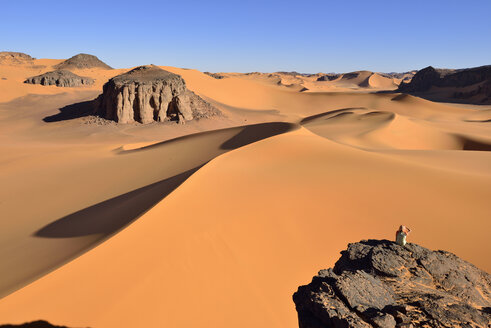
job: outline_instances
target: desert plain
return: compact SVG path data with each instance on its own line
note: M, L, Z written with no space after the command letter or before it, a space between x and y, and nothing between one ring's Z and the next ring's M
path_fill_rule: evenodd
M321 268L332 266L348 243L366 239L391 239L401 223L413 229L408 240L431 249L445 249L489 272L491 268L489 238L491 210L491 105L435 101L396 91L403 78L363 71L318 80L320 76L289 73L205 73L198 70L163 66L158 67L182 77L190 90L221 111L221 115L191 120L183 124L163 122L121 124L87 113L84 107L102 93L102 86L111 78L131 70L94 67L69 69L73 73L95 80L91 86L62 87L23 83L27 78L51 71L65 60L7 58L0 62L0 292L0 323L21 323L40 319L71 327L297 327L297 317L291 297L299 285L304 284Z

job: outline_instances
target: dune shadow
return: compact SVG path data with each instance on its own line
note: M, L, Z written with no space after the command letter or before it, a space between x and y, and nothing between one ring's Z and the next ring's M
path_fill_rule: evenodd
M367 108L365 107L347 107L349 108L345 108L333 110L321 113L303 118L300 122L301 125L314 121L326 116L334 114L338 114L338 115L350 110L365 109Z
M68 215L53 222L45 226L34 233L34 236L46 238L61 238L78 237L95 234L109 235L117 231L131 223L167 196L205 164L169 178L160 181L104 201Z
M90 100L68 105L59 109L59 113L54 115L43 117L43 121L48 123L69 120L87 116L94 114L94 101Z
M223 143L220 148L224 150L230 150L238 148L270 137L288 132L299 128L298 124L293 123L279 122L271 122L269 123L263 123L245 126L239 133Z
M402 100L408 96L411 96L438 103L464 104L484 106L485 105L490 105L491 101L487 100L483 101L480 101L470 98L455 97L450 95L447 96L443 95L439 95L426 92L405 92L398 90L381 90L374 93L381 94L393 94L394 96L391 100L397 101Z
M262 123L228 128L202 132L186 135L139 148L127 150L124 150L120 148L114 150L120 155L132 153L148 150L161 147L171 143L182 141L188 139L204 136L226 131L235 130L241 130L237 134L223 143L220 147L220 149L228 151L244 146L257 141L294 130L299 128L298 124L282 122L270 122L266 123Z
M239 132L221 144L218 151L215 155L205 159L203 163L197 167L174 176L101 202L70 214L48 224L35 232L33 236L45 238L63 238L78 237L96 234L107 236L113 234L138 218L177 188L194 173L213 158L227 151L241 147L251 143L299 128L299 124L279 122L272 122L205 132L181 137L133 150L119 150L119 154L132 153L157 147L170 143L185 139L193 138L226 130L235 130Z
M462 143L462 149L464 150L477 151L491 151L491 144L489 143L479 141L470 139L465 137L461 137Z

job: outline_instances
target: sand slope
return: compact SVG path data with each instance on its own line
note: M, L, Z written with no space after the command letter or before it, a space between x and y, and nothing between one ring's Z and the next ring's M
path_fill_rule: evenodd
M99 69L81 74L99 79L98 86L73 90L51 87L18 91L22 98L5 97L0 105L0 177L4 187L0 191L0 273L0 291L6 296L0 300L0 322L18 323L40 319L75 327L187 327L196 325L222 327L297 327L296 316L291 296L299 284L305 284L318 269L332 265L348 242L369 238L392 238L399 223L413 228L410 240L429 248L448 250L488 271L491 267L487 234L490 227L491 163L491 111L486 107L439 104L407 95L359 92L301 92L257 78L232 75L220 80L195 70L162 67L183 76L189 88L219 107L227 115L223 119L192 122L183 126L164 124L137 125L95 124L85 118L47 122L42 119L55 115L65 106L95 98L108 75ZM12 89L20 88L20 80L32 71L18 67L11 70L18 80L7 81ZM375 77L368 83L386 85ZM0 66L0 76L10 71ZM270 123L245 127L240 126L262 122Z

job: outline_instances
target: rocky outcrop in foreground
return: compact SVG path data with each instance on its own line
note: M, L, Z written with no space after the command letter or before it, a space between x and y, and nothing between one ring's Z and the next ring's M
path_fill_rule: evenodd
M172 120L181 123L198 118L203 118L220 115L220 111L186 88L185 81L179 75L163 70L156 66L151 65L138 67L126 73L117 76L109 80L103 87L103 94L97 99L99 111L103 117L121 123L129 123L133 122L148 123L156 121L160 122Z
M60 69L81 69L96 68L111 69L113 68L100 60L95 56L87 54L78 54L66 60L55 66L55 68Z
M433 251L414 244L408 244L404 247L386 240L369 240L350 244L332 269L322 270L315 276L310 284L300 287L293 297L297 309L300 328L343 327L487 327L491 324L491 276L473 265L448 252L442 251Z
M478 103L491 103L491 65L472 68L455 70L447 69L436 69L430 66L423 69L417 72L409 83L401 83L397 91L407 93L424 93L436 88L443 93L446 89L450 89L449 98L462 99L474 98Z
M93 79L86 77L79 76L69 71L65 70L57 70L49 72L40 75L28 78L24 83L32 84L51 85L55 85L59 87L76 87L88 85L92 85L95 81Z

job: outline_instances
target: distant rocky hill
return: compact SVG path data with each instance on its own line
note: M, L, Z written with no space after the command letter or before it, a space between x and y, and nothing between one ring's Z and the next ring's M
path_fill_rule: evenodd
M88 54L78 54L66 60L55 66L55 68L60 69L81 69L94 68L113 69L111 67L100 60L95 56Z
M431 99L432 97L438 100L452 99L477 103L491 104L491 65L472 68L455 70L447 69L437 69L430 66L418 71L409 83L401 83L397 91L406 93L410 93L422 96L427 96Z
M397 72L381 73L377 73L383 76L391 78L400 79L405 82L410 81L417 72L417 70L412 70L414 71L401 72L403 73Z
M340 77L342 75L340 74L324 74L320 76L319 76L316 81L331 81L336 79Z
M92 85L95 81L92 79L87 77L83 77L66 70L57 70L49 72L37 76L31 77L24 81L24 83L32 84L51 85L55 85L59 87L77 87L87 85Z
M321 270L309 285L299 287L293 298L297 310L300 328L343 327L470 327L491 327L491 275L450 253L443 251L432 251L415 244L407 244L404 248L388 240L369 240L350 244L332 269Z
M97 100L97 106L101 115L106 118L121 123L139 122L144 123L159 122L171 120L181 123L198 118L204 118L222 114L219 110L189 90L181 76L164 70L156 66L150 65L138 67L128 72L112 78L103 86L103 93Z
M24 53L18 52L0 52L0 64L22 64L26 63L31 62L35 59L34 58Z

